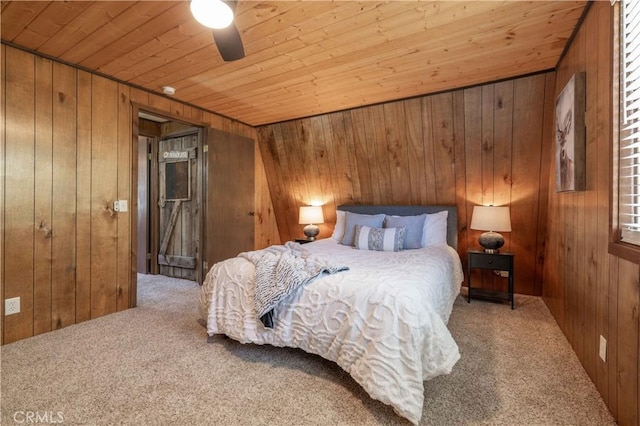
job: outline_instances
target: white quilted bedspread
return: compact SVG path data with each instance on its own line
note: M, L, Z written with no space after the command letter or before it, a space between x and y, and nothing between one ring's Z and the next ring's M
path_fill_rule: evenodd
M200 296L200 314L207 322L208 335L224 334L240 342L300 348L335 362L346 371L374 398L392 406L398 414L417 424L421 419L424 396L423 381L450 372L460 356L457 345L446 326L463 278L459 256L453 248L442 245L394 253L358 250L338 244L335 240L325 239L302 246L322 258L349 266L350 270L331 275L326 275L297 290L282 301L275 311L273 330L265 328L255 314L253 300L254 265L248 260L238 257L215 264L206 276Z

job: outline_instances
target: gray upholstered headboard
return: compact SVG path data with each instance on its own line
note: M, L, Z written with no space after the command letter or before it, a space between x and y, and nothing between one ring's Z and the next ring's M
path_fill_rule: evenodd
M447 222L447 241L450 246L457 249L458 243L457 214L457 207L448 205L437 206L431 205L412 205L408 206L392 205L381 206L365 205L340 205L337 210L348 211L353 213L366 214L382 214L404 216L420 215L425 213L430 214L445 210L449 211Z

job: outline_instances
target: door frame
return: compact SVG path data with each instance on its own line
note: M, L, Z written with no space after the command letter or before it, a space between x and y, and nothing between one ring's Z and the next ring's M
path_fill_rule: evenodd
M141 133L138 138L138 167L144 164L144 168L145 172L143 177L138 173L137 201L145 203L145 216L142 224L140 220L140 216L138 216L138 225L145 226L146 230L138 229L138 237L137 252L146 254L143 262L139 256L137 256L137 268L139 272L141 265L145 273L153 273L151 266L150 261L147 257L150 252L150 237L149 233L151 213L149 212L151 196L150 191L151 187L150 183L151 159L150 147L152 146L155 136L147 136ZM141 199L141 195L140 188L142 187L140 179L141 177L146 179L146 185L144 189L144 199ZM139 238L142 234L146 237L144 242L142 243ZM136 209L136 214L140 214L140 203ZM142 152L144 147L144 153Z
M205 141L206 129L212 127L207 123L180 116L167 111L131 101L132 113L131 158L135 160L131 162L131 183L130 218L131 240L130 250L131 254L131 267L129 308L137 307L137 243L138 237L137 214L132 214L138 210L137 197L132 196L138 192L138 171L137 156L139 129L139 111L147 112L154 115L199 128L198 151L199 149L198 162L199 172L198 181L202 182L204 172L202 151ZM198 237L202 248L204 240L205 212L200 213L200 231ZM157 158L157 151L152 150L151 169L152 179L158 167L154 152ZM203 185L199 185L200 200L204 200ZM151 250L153 250L154 240L158 238L152 236ZM157 184L152 184L150 190L158 192L153 189ZM204 270L200 278L204 280ZM199 268L203 267L201 258ZM153 261L151 270L153 271Z

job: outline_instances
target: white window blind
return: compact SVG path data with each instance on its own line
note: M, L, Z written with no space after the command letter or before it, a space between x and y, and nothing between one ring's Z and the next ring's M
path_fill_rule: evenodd
M640 0L621 0L621 43L620 47L621 91L620 137L619 146L619 211L620 237L621 241L633 244L640 245Z

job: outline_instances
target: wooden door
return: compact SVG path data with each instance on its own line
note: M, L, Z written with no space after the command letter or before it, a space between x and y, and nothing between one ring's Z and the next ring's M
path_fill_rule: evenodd
M210 268L216 262L233 257L241 252L254 250L254 140L212 129L208 129L207 136L208 151L207 156L207 188L206 193L207 201L205 233L206 267Z
M186 133L161 139L158 145L159 234L159 244L157 259L161 275L187 279L201 282L201 271L199 259L201 214L200 212L201 196L198 161L198 148L199 134L196 129Z

